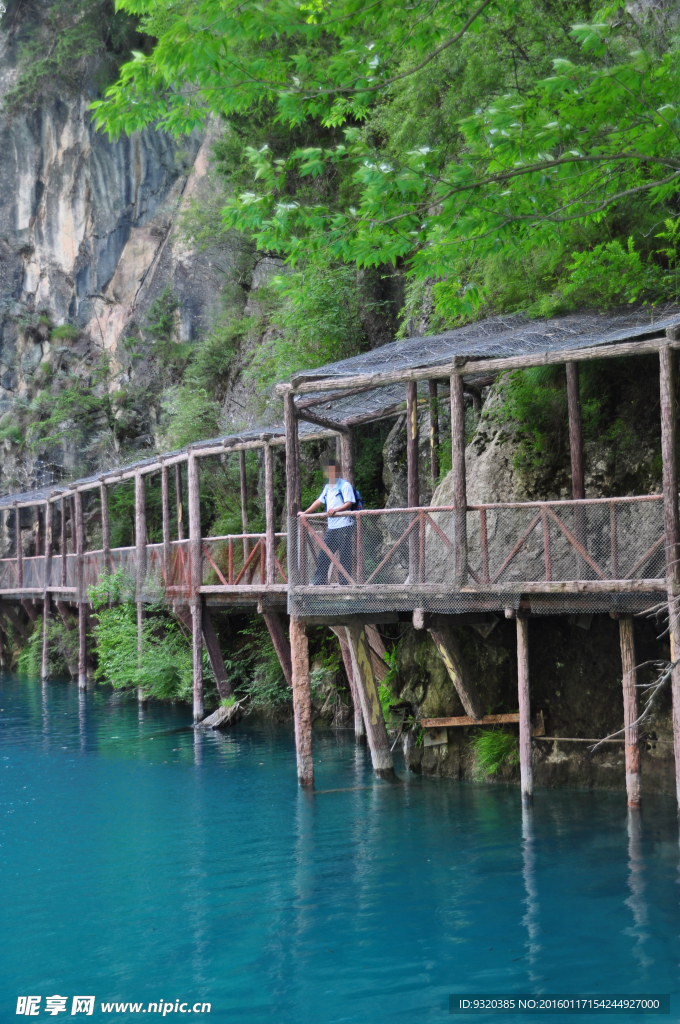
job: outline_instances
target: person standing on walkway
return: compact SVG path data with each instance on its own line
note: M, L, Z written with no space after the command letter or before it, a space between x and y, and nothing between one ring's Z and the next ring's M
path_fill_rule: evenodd
M327 481L319 497L301 514L306 515L316 512L319 508L324 507L329 518L323 540L326 546L332 553L338 553L340 563L351 576L352 566L352 545L355 532L354 518L341 515L354 507L356 499L353 485L339 476L339 464L336 459L330 458L323 462L324 475ZM328 581L328 572L331 562L325 551L320 550L317 564L313 579L313 585L325 585ZM346 586L349 582L342 572L338 572L339 583Z

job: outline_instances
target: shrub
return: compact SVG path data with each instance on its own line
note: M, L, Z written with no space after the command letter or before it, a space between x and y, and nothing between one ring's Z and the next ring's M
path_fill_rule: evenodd
M497 774L505 769L510 770L519 763L519 755L517 738L511 732L495 731L479 731L470 743L476 755L476 777L489 777Z
M69 323L66 323L53 329L50 334L51 340L65 339L70 340L77 340L80 332L77 326Z

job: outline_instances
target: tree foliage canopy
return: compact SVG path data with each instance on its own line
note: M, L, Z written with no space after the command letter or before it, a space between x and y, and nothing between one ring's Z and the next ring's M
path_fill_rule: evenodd
M266 144L243 148L251 171L251 186L227 199L225 224L251 236L260 248L283 254L292 262L312 256L362 266L404 263L417 281L434 280L438 306L450 316L471 315L485 297L480 265L492 258L519 259L572 242L578 229L581 249L612 241L597 226L640 205L658 212L658 223L674 213L680 174L680 68L673 24L661 14L642 21L615 5L590 17L587 8L563 4L559 12L546 0L391 0L322 2L202 0L119 0L119 7L142 18L143 30L159 39L150 55L137 54L96 109L97 120L113 135L155 122L175 133L188 132L212 113L232 119L269 110L272 121L294 130L305 122L318 126L318 143L277 151ZM420 130L403 131L395 121L394 112L418 105L418 93L429 93L434 108L448 105L450 117L431 132L431 118L423 118ZM497 64L496 45L503 72L485 79L483 63Z

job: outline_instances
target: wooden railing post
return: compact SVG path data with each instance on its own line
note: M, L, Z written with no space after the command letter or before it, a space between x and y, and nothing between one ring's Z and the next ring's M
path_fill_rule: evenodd
M243 534L248 534L247 491L246 454L244 449L238 451L239 463L240 498L242 530ZM248 538L244 536L243 543L243 551L244 565L247 560L250 553L250 542Z
M60 582L62 587L66 587L67 583L67 544L66 521L66 498L62 496L61 501L60 545L61 559L61 565Z
M276 565L275 560L276 554L274 488L273 453L270 443L265 443L264 448L265 501L266 539L266 581L268 585L274 584L276 579Z
M406 386L406 444L407 466L407 507L412 508L419 506L419 482L418 449L419 442L418 429L417 382L408 382ZM409 577L412 584L419 582L418 537L415 528L409 535Z
M641 807L641 764L639 743L638 708L636 685L637 680L633 617L628 615L619 617L620 646L621 650L625 737L626 786L628 807Z
M190 561L190 603L192 619L193 685L193 718L195 723L200 722L204 716L202 616L200 589L202 584L202 544L200 506L200 487L198 461L194 452L190 448L188 458L188 506Z
M430 437L430 464L432 489L433 493L437 486L439 475L439 419L438 396L438 382L435 380L430 380L428 385L429 395Z
M17 578L19 590L23 589L24 580L23 563L23 556L21 530L21 510L17 502L15 503L15 522L16 544Z
M519 743L521 786L522 801L527 802L533 801L533 783L531 737L531 718L529 676L528 619L518 614L516 619L517 637L518 687L519 716Z
M85 544L82 499L82 494L76 490L73 499L73 505L75 524L75 540L78 618L78 683L79 689L84 690L87 686L87 651L86 644L87 616L86 597L84 583L84 556Z
M113 566L111 550L110 520L108 498L108 489L106 483L102 481L100 485L100 498L102 537L103 560L104 572L108 574L113 572Z
M43 622L42 650L41 665L41 678L46 681L49 677L49 640L51 567L52 551L52 537L53 505L48 498L45 507L45 540L44 565Z
M175 463L175 487L177 514L177 536L180 541L184 539L183 516L183 501L182 472L180 463Z
M672 668L671 675L672 710L676 784L676 794L680 813L680 568L678 564L678 492L676 428L675 373L675 353L669 345L659 350L660 370L660 397L663 479L666 579Z
M466 520L467 506L465 452L465 414L462 376L453 373L450 380L451 422L452 466L453 499L455 532L454 539L454 584L459 587L464 586L467 581L467 525Z
M169 488L168 469L164 461L161 461L161 487L162 521L163 561L163 571L164 587L167 588L170 580L170 561L171 557L170 536Z

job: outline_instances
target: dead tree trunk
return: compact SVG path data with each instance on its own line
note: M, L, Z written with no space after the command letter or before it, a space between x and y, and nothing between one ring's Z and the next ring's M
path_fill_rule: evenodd
M354 676L357 686L374 770L379 777L389 779L396 778L386 725L379 697L378 688L372 668L369 645L364 628L358 625L351 625L346 628L348 643L351 651Z
M476 686L466 667L460 651L458 643L451 627L443 618L437 618L433 625L429 626L428 630L444 664L463 706L466 715L478 721L482 719L484 712L483 705Z

